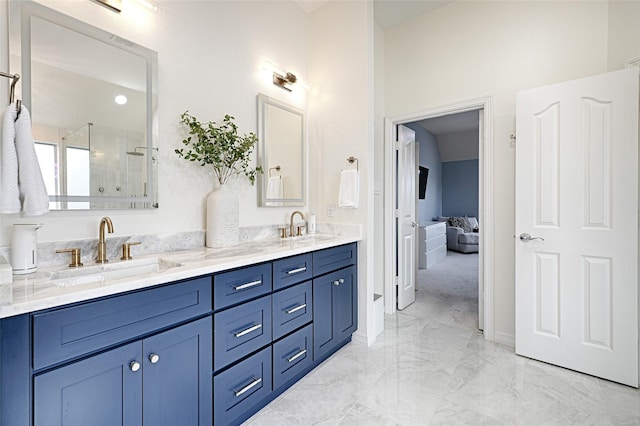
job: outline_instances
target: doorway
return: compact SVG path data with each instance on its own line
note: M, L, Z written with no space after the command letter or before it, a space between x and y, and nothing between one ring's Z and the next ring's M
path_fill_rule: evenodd
M414 130L421 181L417 200L418 246L418 266L416 285L423 293L420 298L431 307L430 311L443 313L446 318L460 320L474 330L481 329L479 314L478 260L479 242L482 230L478 227L479 183L479 110L472 110L404 124ZM399 174L405 174L406 170L399 170Z
M480 119L479 161L479 195L478 216L480 229L484 230L479 243L479 272L478 276L479 298L479 325L484 331L485 338L493 341L492 266L492 235L493 227L492 194L491 190L493 181L492 169L491 122L491 98L484 97L405 115L385 119L385 194L389 195L385 199L385 241L393 242L385 245L385 313L395 314L397 307L395 262L398 255L395 242L398 237L395 223L396 215L394 199L396 201L398 178L398 167L395 161L396 139L396 130L398 125L432 118L478 110Z

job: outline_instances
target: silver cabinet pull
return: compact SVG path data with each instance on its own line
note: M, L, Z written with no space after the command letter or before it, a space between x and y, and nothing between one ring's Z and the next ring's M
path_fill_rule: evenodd
M257 324L239 332L234 333L235 337L239 338L245 335L261 328L262 328L262 324Z
M234 391L234 395L237 397L240 396L262 382L262 378L256 378L249 384L243 388L237 391Z
M293 274L306 271L308 269L305 267L300 267L302 268L298 268L291 270L287 271L287 274Z
M303 350L302 350L296 354L288 358L287 357L287 362L289 362L290 363L294 361L305 354L306 354L307 350L305 349Z
M140 370L141 366L141 365L139 362L135 361L131 361L129 365L129 367L132 372L136 372Z
M262 284L262 280L258 280L250 282L244 284L235 286L233 287L235 291L244 289L248 288Z
M342 278L341 278L338 280L340 284L343 284L344 283L344 279Z
M533 237L528 233L521 233L519 237L521 241L526 242L534 240L539 240L544 241L544 238L540 237Z
M158 354L152 353L149 356L149 361L153 364L159 363L158 362L160 358Z
M305 304L301 304L293 308L286 310L287 315L288 314L291 314L300 310L306 308L307 305Z
M333 285L337 286L341 285L340 284L339 280L336 280L332 282Z

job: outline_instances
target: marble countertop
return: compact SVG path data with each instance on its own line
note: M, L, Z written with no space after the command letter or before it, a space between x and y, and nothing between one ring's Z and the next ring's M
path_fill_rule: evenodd
M0 305L0 318L7 317L129 291L214 273L225 270L332 247L362 240L356 236L338 236L318 234L303 237L278 240L269 239L245 242L229 248L219 249L204 248L200 249L169 252L137 257L134 261L111 260L107 265L115 270L119 263L127 262L150 263L159 258L161 267L158 272L144 272L131 277L95 279L102 278L100 270L104 265L86 264L82 268L88 273L73 279L65 278L65 272L77 270L66 267L39 268L38 272L27 275L14 275L12 284L4 284L0 290L0 296L3 291L6 296Z

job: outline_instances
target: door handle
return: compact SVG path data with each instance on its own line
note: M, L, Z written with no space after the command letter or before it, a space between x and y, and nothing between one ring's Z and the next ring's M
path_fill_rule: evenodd
M419 225L414 221L412 221L411 224L412 227L414 228Z
M521 233L519 237L521 241L526 242L528 242L534 240L539 240L544 241L544 238L540 237L533 237L528 233Z

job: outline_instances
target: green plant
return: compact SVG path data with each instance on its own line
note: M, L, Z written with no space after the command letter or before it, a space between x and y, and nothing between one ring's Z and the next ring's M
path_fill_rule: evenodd
M212 165L217 178L220 184L225 184L230 177L243 174L248 177L252 185L255 183L256 175L263 172L261 167L252 168L249 166L250 156L258 140L256 135L251 132L242 136L238 135L237 126L233 121L234 117L229 115L225 115L222 123L218 125L214 122L201 123L186 111L180 115L182 123L189 128L189 136L182 141L186 148L176 149L175 153L182 158L194 162L199 162L201 166Z

